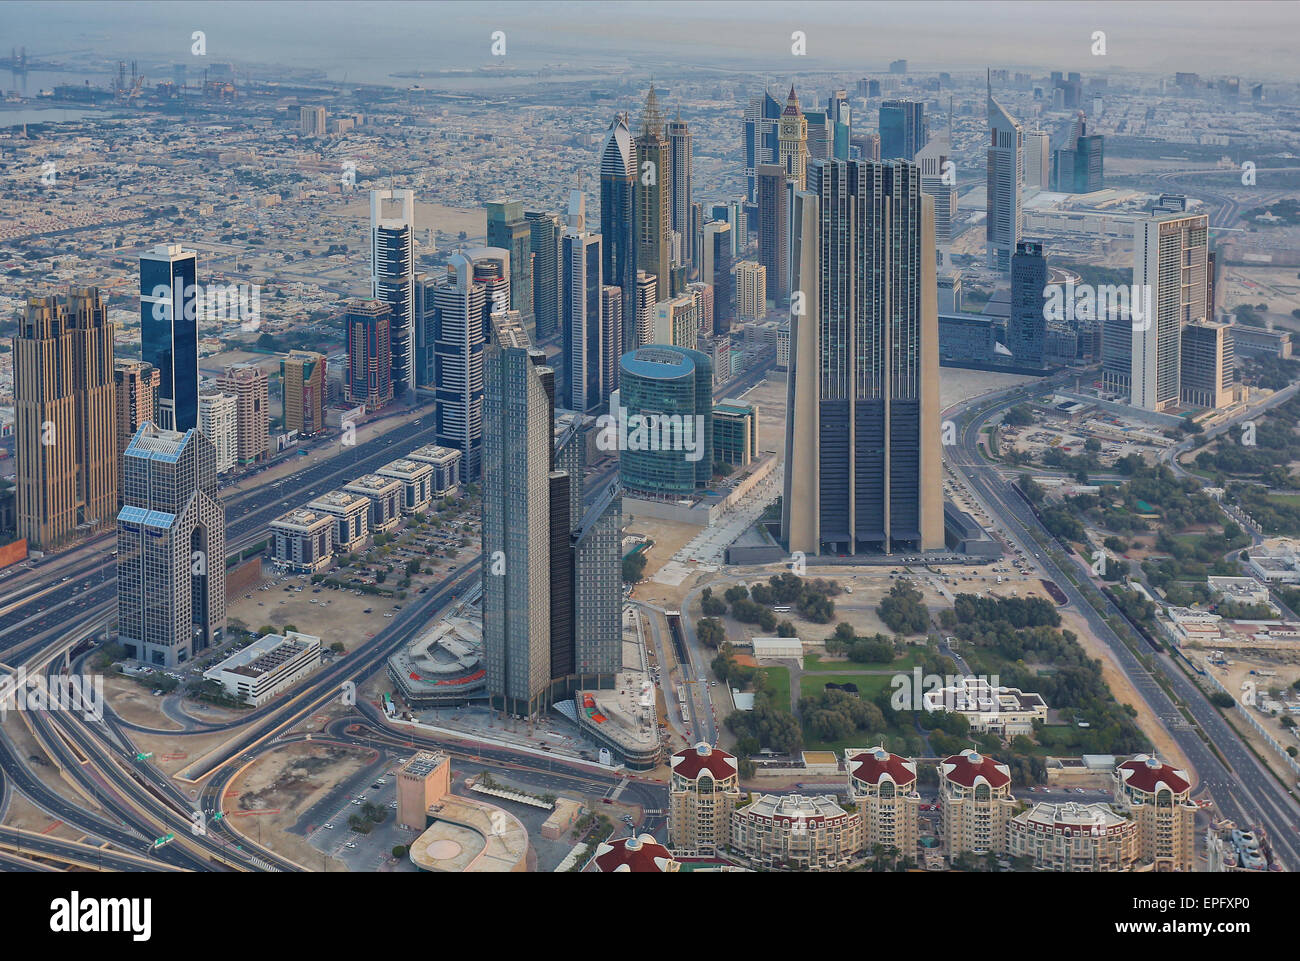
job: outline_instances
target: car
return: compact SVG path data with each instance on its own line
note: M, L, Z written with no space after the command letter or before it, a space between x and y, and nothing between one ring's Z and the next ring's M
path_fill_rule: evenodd
M350 802L354 805L359 805L363 802L362 801L358 799L354 799Z
M345 847L350 848L348 849L353 849L357 848L356 843L352 842L346 842Z
M393 809L397 808L398 804L398 802L394 801L389 803L389 807Z
M385 778L380 778L377 782L378 785L386 785L387 781Z
M335 826L331 823L326 823L322 825L323 829L333 830Z

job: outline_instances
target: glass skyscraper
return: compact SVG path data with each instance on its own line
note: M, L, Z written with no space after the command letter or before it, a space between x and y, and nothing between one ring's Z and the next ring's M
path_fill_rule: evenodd
M630 133L626 114L619 114L611 124L601 151L600 164L600 232L602 240L602 269L604 282L620 287L623 297L623 314L626 318L634 313L637 264L637 237L635 225L635 198L637 167L636 147ZM625 329L622 350L632 345L630 331Z
M198 408L197 255L177 245L162 245L140 256L141 360L153 365L160 375L157 417L160 426L170 430L186 431L198 427Z

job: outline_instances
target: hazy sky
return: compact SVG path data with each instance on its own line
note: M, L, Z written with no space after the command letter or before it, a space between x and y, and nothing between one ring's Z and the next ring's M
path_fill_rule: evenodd
M1251 78L1300 78L1300 2L928 2L846 3L821 0L776 3L633 0L468 3L403 0L316 2L8 2L0 3L0 34L4 47L25 44L30 55L64 56L78 51L172 62L200 62L190 52L192 31L205 31L208 61L243 61L317 67L335 78L378 79L394 70L466 67L488 63L492 31L506 32L508 58L523 66L628 58L643 68L657 57L780 73L791 59L791 33L799 29L807 34L807 54L791 72L881 70L891 59L906 58L916 70L1029 67L1100 72L1100 66L1156 72L1238 73ZM1091 55L1093 31L1106 32L1107 57Z

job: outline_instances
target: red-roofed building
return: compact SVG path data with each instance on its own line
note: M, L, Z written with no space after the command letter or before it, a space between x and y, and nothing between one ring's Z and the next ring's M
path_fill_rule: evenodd
M670 758L671 772L669 791L669 843L673 851L682 855L703 855L720 853L728 847L731 835L732 813L739 802L738 765L735 756L701 742L694 747L677 752Z
M1011 780L1008 766L971 749L943 760L939 765L943 827L947 856L951 859L965 852L1003 854L1007 849L1008 825L1015 812L1016 801L1011 795Z
M1139 857L1158 871L1189 871L1195 868L1194 838L1196 806L1190 801L1190 778L1186 771L1177 769L1154 756L1138 755L1118 765L1113 775L1116 804L1137 822L1139 830Z
M601 842L592 863L598 872L605 873L631 872L636 873L661 873L678 871L680 866L665 847L648 834Z
M916 858L919 837L919 815L921 799L916 790L916 763L889 752L881 746L863 750L849 749L845 753L849 792L863 816L864 848L870 850L877 844L896 849L900 857Z

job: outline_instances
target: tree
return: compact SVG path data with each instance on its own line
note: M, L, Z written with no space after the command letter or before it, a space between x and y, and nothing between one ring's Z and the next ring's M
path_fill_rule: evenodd
M708 647L715 649L719 648L725 639L725 631L720 621L712 618L703 618L698 623L696 629L700 641Z
M639 582L642 578L647 561L643 551L638 551L623 558L622 565L622 578L625 583L633 584Z

